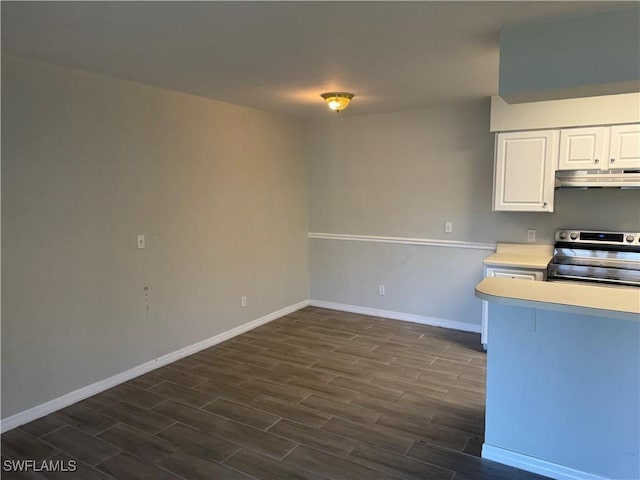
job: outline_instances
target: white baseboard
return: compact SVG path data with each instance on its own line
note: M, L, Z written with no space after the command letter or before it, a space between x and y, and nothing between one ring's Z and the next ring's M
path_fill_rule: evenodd
M95 383L88 385L57 398L1 420L0 425L0 432L5 432L54 412L118 385L138 376L193 354L272 321L301 309L309 305L309 300L305 300L254 320L222 333L167 354Z
M558 480L610 480L608 478L578 470L522 454L484 443L482 449L482 458L483 458L530 472Z
M349 312L411 322L427 325L465 331L477 333L481 333L481 325L477 325L451 320L392 311L371 308L353 305L337 303L319 300L311 300L309 305L317 307Z

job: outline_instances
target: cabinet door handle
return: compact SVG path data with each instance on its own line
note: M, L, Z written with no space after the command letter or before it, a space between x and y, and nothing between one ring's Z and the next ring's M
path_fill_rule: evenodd
M611 158L610 161L610 163L615 163L615 158Z
M594 161L594 163L597 163L595 164L599 163L599 159L597 158L595 158Z
M548 205L548 203L547 202L543 202L543 207L547 207Z

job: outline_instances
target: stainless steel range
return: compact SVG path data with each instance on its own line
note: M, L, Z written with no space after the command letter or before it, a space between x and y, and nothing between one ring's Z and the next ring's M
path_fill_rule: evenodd
M554 256L547 268L547 280L552 281L576 281L600 283L614 285L640 287L640 233L583 231L577 230L556 230Z

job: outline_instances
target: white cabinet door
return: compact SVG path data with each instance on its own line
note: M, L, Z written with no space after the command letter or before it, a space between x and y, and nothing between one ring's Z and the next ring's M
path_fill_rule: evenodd
M567 170L596 169L605 168L608 162L607 153L603 149L605 133L609 134L609 129L604 127L587 127L585 128L574 128L561 130L560 135L560 150L559 155L558 170Z
M614 169L620 168L633 169L640 169L640 125L619 125L611 127L609 155L609 168Z
M500 133L496 137L496 150L494 174L494 187L493 210L502 211L526 211L553 212L554 179L557 160L558 136L558 130L537 131Z

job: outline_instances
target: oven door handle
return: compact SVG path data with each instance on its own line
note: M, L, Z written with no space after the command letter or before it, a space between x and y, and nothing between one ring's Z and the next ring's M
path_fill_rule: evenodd
M640 283L626 281L614 279L606 279L606 280L597 278L563 274L559 274L554 271L548 273L548 281L564 280L568 280L585 282L589 283L606 284L616 284L628 286L640 286Z

